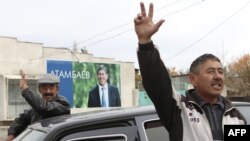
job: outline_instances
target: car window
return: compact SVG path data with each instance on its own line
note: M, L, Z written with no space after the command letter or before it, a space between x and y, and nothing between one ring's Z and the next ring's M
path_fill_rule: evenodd
M127 140L125 136L117 135L118 136L114 135L112 136L114 137L98 136L100 137L95 136L91 137L82 138L76 139L78 138L75 139L71 139L66 141L126 141Z
M154 120L156 121L148 121L144 123L144 126L146 134L148 141L169 141L169 138L168 131L167 131L159 120Z
M236 108L242 113L247 121L247 124L250 124L250 111L249 113L250 109L250 106L237 106Z
M15 137L14 141L44 141L42 140L46 137L46 133L36 130L32 130L28 129L26 130L16 138Z
M91 130L74 133L69 134L59 140L62 141L135 141L136 139L137 131L137 127L135 126L131 126L126 127L113 127L101 129Z

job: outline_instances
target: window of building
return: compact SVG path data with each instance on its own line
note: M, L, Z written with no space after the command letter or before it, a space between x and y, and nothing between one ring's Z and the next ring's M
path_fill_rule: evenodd
M7 79L7 114L7 119L12 119L16 117L26 109L30 109L30 107L23 97L22 98L21 92L21 88L20 90L19 83L20 79ZM37 92L37 80L32 79L28 79L27 82L30 88L35 92Z

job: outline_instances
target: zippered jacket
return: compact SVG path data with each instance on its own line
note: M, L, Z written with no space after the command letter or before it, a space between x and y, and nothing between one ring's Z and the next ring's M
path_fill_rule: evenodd
M171 141L213 141L212 133L210 127L209 122L203 110L197 103L194 97L188 92L185 96L178 94L176 90L172 86L170 77L166 68L160 57L158 50L154 46L153 42L145 44L139 44L139 48L137 52L142 79L143 85L148 95L154 104L154 105L162 123L169 133L169 137ZM222 130L225 124L236 124L234 125L246 124L246 121L242 114L225 98L221 96L225 107L225 111L222 120Z
M31 124L36 121L47 118L66 114L70 114L70 105L65 97L57 95L53 101L47 101L43 99L40 95L32 92L30 88L28 88L22 91L22 95L32 108L28 110L23 110L25 111L18 116L20 117L15 118L14 122L12 124L8 130L8 135L14 135L15 137L17 136L23 131L27 128L27 126Z

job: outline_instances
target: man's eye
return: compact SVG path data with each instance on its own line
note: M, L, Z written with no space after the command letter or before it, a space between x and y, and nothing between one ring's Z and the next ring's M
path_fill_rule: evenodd
M222 70L218 72L221 74L224 74L224 71Z
M208 71L208 73L214 73L214 71Z

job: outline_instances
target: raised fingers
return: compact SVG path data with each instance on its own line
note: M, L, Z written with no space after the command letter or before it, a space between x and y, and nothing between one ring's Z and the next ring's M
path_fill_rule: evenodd
M152 20L153 16L153 12L154 8L153 7L153 3L150 3L149 8L149 10L148 17L150 17Z
M24 78L25 80L25 72L24 74L23 70L20 69L20 74L23 80Z
M134 23L136 24L140 24L141 23L142 15L143 14L139 13L138 12L137 17L134 18Z
M140 2L141 14L144 16L146 16L146 10L143 2Z
M161 25L166 21L162 19L163 20L158 21L155 25L157 27L157 31L159 29Z

